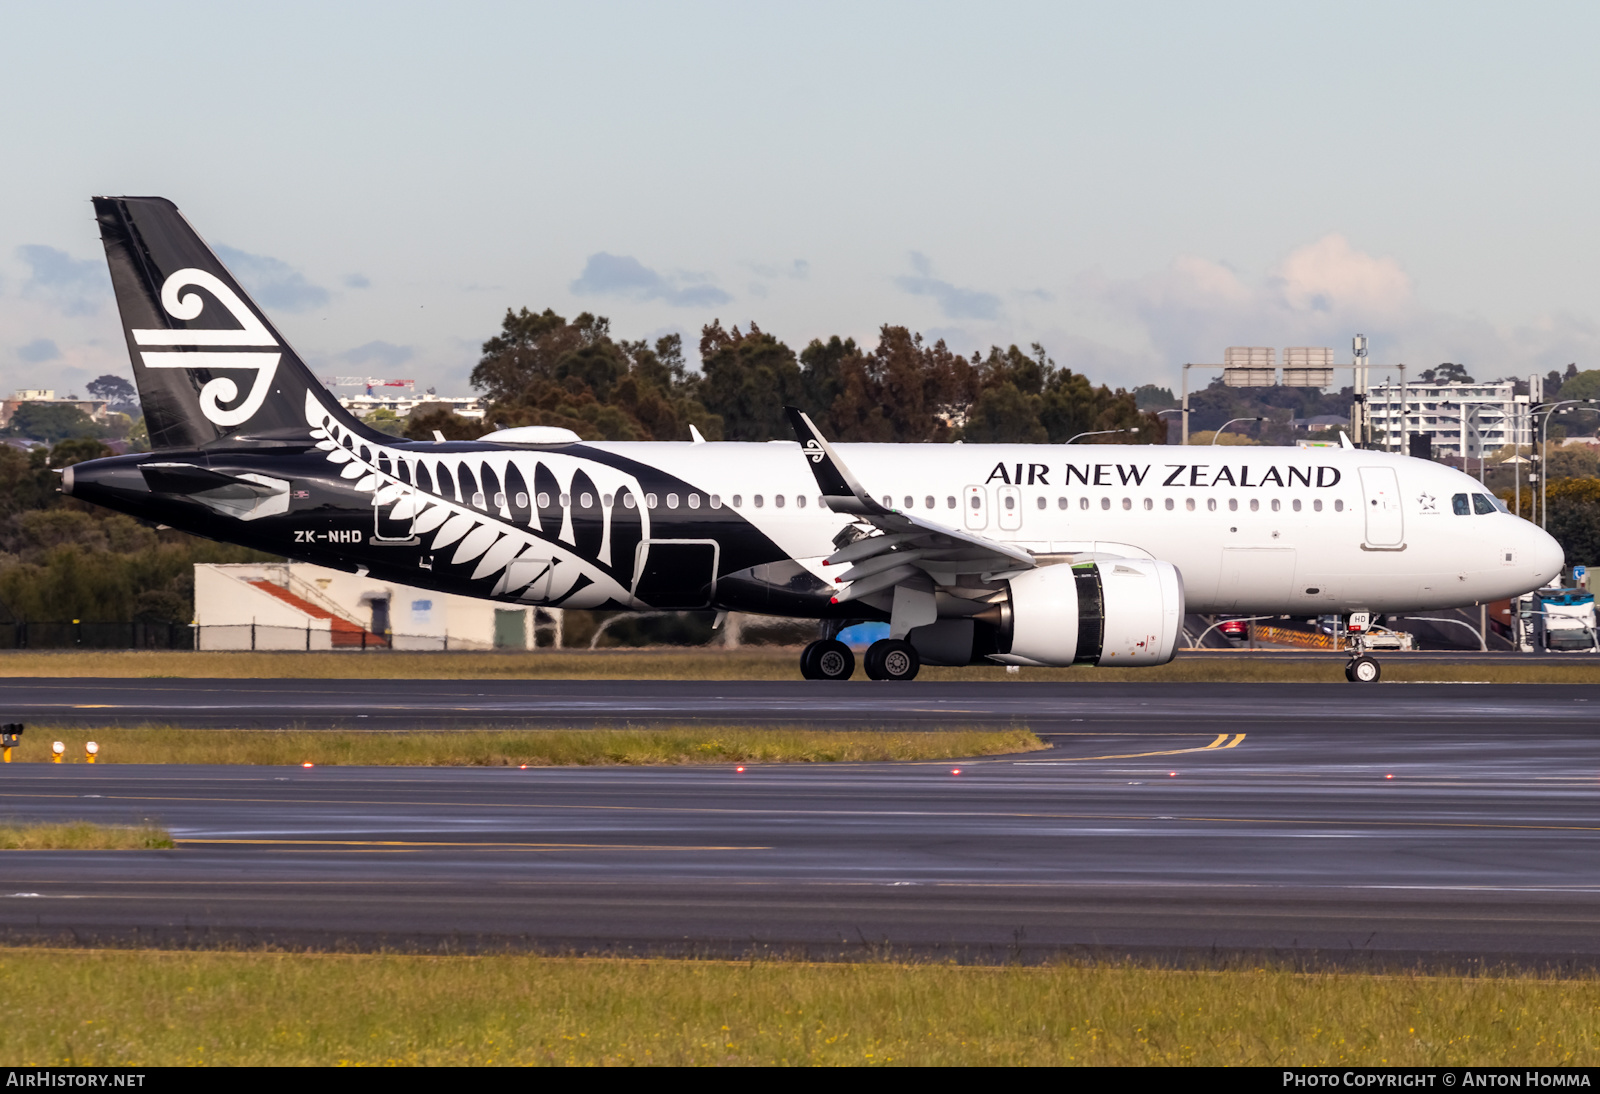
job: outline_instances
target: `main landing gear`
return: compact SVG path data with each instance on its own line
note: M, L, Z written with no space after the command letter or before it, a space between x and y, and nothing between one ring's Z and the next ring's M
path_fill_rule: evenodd
M911 643L900 640L886 639L874 643L867 649L864 660L866 673L870 679L908 681L915 678L920 668L920 658ZM855 670L855 658L849 648L835 639L822 639L808 644L801 654L800 665L803 678L811 680L848 680Z
M847 680L852 676L855 668L855 658L849 647L834 639L822 639L810 643L801 653L800 664L803 677L809 680Z

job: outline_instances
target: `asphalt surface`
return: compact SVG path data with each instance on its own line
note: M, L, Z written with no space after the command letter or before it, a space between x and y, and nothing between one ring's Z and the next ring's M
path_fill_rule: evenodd
M0 679L0 715L5 720L68 726L163 724L195 727L409 729L539 726L748 724L899 728L1026 724L1041 732L1070 731L1090 720L1164 731L1187 722L1208 727L1376 724L1387 726L1456 722L1494 733L1524 721L1560 723L1590 719L1588 703L1600 703L1600 687L1572 686L1387 684L1152 684L1023 682L999 676L992 682L886 684L867 681L823 682L444 680L348 679Z
M0 938L66 941L673 953L801 953L824 957L901 952L984 960L1139 954L1199 963L1245 955L1321 964L1600 967L1600 687L952 684L943 686L376 682L388 702L431 710L593 711L592 704L671 717L717 705L717 721L792 720L805 711L822 725L1046 720L1052 751L970 763L678 769L279 769L15 764L0 770L0 818L160 822L182 841L179 850L150 852L6 852L0 859ZM232 683L226 703L199 681L94 683L96 701L129 687L128 701L251 708L321 709L341 698L316 682ZM44 703L43 682L7 682L3 701Z

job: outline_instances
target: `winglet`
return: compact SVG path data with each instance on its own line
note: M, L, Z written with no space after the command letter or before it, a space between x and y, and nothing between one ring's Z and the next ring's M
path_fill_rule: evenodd
M866 515L878 515L892 512L873 500L851 473L805 413L794 407L786 405L785 412L808 461L827 506L833 511Z

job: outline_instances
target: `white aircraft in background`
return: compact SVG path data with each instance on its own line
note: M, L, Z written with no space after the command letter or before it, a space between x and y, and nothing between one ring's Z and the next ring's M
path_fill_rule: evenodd
M1173 658L1186 612L1313 615L1438 609L1517 596L1544 584L1563 568L1561 547L1538 527L1508 513L1471 478L1453 469L1391 453L1323 448L882 444L828 444L803 412L788 410L796 442L585 442L566 430L536 427L501 430L472 442L408 442L371 429L340 408L168 200L124 197L94 200L154 451L81 463L63 473L63 490L77 497L198 534L409 585L516 603L586 609L710 609L818 619L825 633L800 658L808 679L848 679L855 656L834 636L851 622L887 620L891 633L865 653L870 678L911 680L921 665L1157 665ZM1379 667L1358 645L1346 675L1376 681Z

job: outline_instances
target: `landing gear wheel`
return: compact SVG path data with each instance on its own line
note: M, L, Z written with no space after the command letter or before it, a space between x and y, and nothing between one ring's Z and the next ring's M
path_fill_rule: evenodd
M855 658L850 649L842 643L830 638L811 642L802 652L800 662L803 678L813 680L847 680L852 676L855 668Z
M912 645L902 640L886 639L874 643L868 648L865 658L865 669L870 679L877 680L910 681L916 677L920 667L920 658Z
M1347 679L1351 682L1364 683L1372 683L1380 681L1381 669L1377 660L1367 655L1362 655L1350 661L1347 665L1345 671Z

